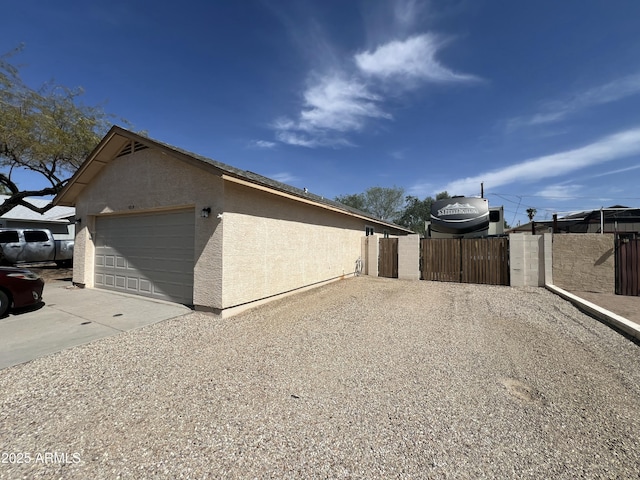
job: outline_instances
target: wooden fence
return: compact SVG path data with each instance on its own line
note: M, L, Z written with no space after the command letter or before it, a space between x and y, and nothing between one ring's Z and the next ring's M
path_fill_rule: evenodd
M505 237L498 238L450 239L421 239L421 274L423 280L501 285L509 285L509 240Z
M616 263L615 267L616 273L616 281L615 286L616 294L628 296L640 296L640 239L635 236L624 236L620 235L616 237Z
M398 278L398 238L380 238L379 243L378 275L382 277L393 278Z

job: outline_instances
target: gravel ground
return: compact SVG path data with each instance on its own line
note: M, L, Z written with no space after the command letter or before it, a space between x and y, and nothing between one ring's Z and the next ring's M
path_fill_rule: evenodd
M202 313L193 313L0 371L0 478L579 478L637 478L640 471L640 347L543 289L405 281L360 277L292 296L223 321Z

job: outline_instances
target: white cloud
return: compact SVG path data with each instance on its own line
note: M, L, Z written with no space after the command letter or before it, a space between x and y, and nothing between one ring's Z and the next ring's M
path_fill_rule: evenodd
M404 79L413 80L417 79L435 82L456 82L478 80L475 76L456 73L440 64L435 57L437 52L446 43L443 39L433 34L428 33L411 37L403 41L395 40L380 46L373 52L365 52L355 55L355 61L357 66L365 75L385 79Z
M583 106L588 106L607 103L616 101L626 97L640 93L640 74L626 76L603 85L586 91L577 97L573 103L576 107Z
M368 119L377 118L384 118L388 119L393 118L379 107L381 97L371 92L365 84L356 79L347 79L338 73L321 77L317 77L304 94L304 102L303 107L296 121L289 119L281 119L275 122L274 126L278 140L287 144L310 147L323 146L345 146L351 144L340 134L361 130Z
M306 147L313 148L323 146L323 144L320 140L311 138L307 136L302 135L284 130L276 132L276 138L281 142L289 145Z
M278 145L276 144L278 143L269 141L262 140L254 140L249 143L249 148L270 149L274 148Z
M529 116L516 117L507 121L507 129L512 130L523 127L558 122L579 111L596 106L617 101L640 93L640 74L633 74L575 94L569 99L558 101L548 102L541 107L541 111Z
M389 114L382 111L377 104L381 99L378 95L371 93L365 85L356 80L346 80L338 76L322 77L319 82L311 86L305 93L305 109L301 112L298 126L301 130L310 131L330 129L342 132L360 130L366 118L392 118Z
M303 95L303 105L296 119L282 118L273 124L277 140L287 144L312 148L322 146L340 147L354 145L344 137L348 133L362 131L371 119L393 119L392 115L382 107L386 98L372 80L401 80L406 90L419 82L455 82L476 80L476 77L456 73L443 66L435 59L435 55L445 42L431 33L411 37L403 41L395 40L381 46L372 52L364 52L353 56L358 70L350 74L337 68L327 74L313 76ZM405 6L407 12L414 8L408 1Z
M486 188L493 188L514 182L533 181L560 176L588 166L607 162L637 154L640 154L640 127L611 135L580 148L527 160L521 163L509 166L499 170L493 170L470 177L462 178L449 183L439 190L445 190L452 194L465 194L478 191L480 183L484 182Z
M589 178L594 178L621 173L633 170L640 168L640 164L629 167L623 168L601 173L599 174L593 175Z
M575 199L578 193L582 190L583 186L576 184L556 184L547 186L535 194L536 196L540 196L550 200L557 200L562 201Z

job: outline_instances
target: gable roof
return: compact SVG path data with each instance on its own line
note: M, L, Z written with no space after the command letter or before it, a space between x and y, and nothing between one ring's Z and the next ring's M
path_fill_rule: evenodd
M75 216L75 208L67 206L55 206L43 214L38 213L28 208L21 205L17 205L8 212L4 214L1 218L15 220L38 221L51 222L68 223L68 218ZM49 204L51 200L40 198L27 197L23 200L39 208L42 208ZM0 195L0 203L4 202L10 196L6 195Z
M135 133L118 126L113 126L93 151L87 158L58 195L54 199L54 205L69 206L74 206L78 196L100 171L114 159L121 156L148 148L157 149L198 168L204 168L220 176L224 179L251 187L276 193L304 203L310 204L334 211L369 220L375 223L406 233L414 233L412 230L377 218L369 214L323 197L269 178L250 171L242 170L223 163Z

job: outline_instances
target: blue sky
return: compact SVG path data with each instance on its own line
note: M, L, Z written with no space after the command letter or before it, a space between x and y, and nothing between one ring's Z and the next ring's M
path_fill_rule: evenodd
M539 0L533 1L463 0L431 1L409 0L238 0L155 2L113 0L109 2L25 0L3 4L2 54L24 42L26 49L12 60L21 66L22 78L34 88L50 79L69 87L83 86L86 104L99 104L157 140L330 197L361 192L372 186L397 186L420 198L445 190L451 194L479 195L481 181L491 206L504 205L506 220L513 225L526 222L526 208L537 208L536 220L551 219L553 214L615 205L640 206L640 3L636 0Z

